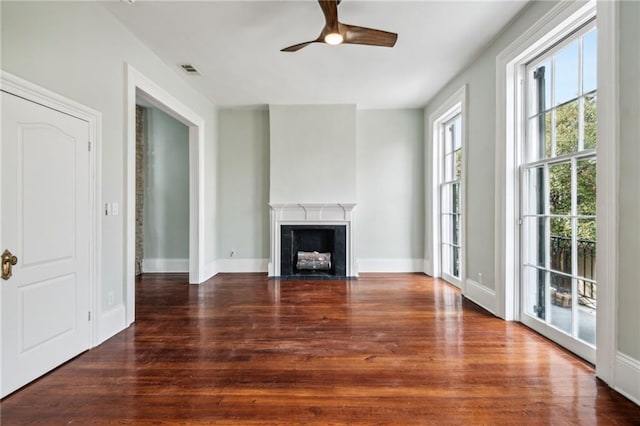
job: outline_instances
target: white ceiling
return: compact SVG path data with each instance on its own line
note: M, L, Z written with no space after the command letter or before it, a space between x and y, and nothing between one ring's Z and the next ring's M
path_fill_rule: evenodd
M316 0L282 1L237 1L164 1L110 2L104 4L122 23L169 65L178 69L178 63L192 63L203 75L185 77L217 106L250 106L272 104L356 104L361 108L407 108L424 106L432 96L473 59L526 4L526 0L496 1L387 1L343 0L338 9L340 22L399 33L396 47L390 48L350 45L331 46L323 44L313 44L295 53L280 52L280 48L317 38L324 24L324 17Z

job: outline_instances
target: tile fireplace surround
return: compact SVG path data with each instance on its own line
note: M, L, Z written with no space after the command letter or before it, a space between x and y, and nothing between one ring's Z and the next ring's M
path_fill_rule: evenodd
M280 266L281 262L281 225L344 225L346 229L346 277L357 277L358 273L355 260L354 237L354 213L355 203L290 203L282 204L270 203L271 211L270 218L271 222L270 235L270 259L268 269L268 277L277 277L281 276Z

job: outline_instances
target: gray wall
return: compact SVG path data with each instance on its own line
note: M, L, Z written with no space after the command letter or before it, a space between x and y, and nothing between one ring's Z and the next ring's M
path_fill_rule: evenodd
M425 110L427 117L464 84L468 84L467 98L468 102L467 122L468 128L466 221L467 225L467 277L475 280L478 273L483 273L485 286L495 290L494 262L495 252L494 217L495 211L494 153L495 135L495 57L523 32L554 6L555 2L534 2L512 23L476 61L454 78L431 101ZM620 136L619 159L618 285L618 350L636 360L640 360L640 289L637 276L638 255L640 251L640 167L640 142L640 50L637 45L640 38L640 3L633 1L621 1L620 6L619 45L619 83L620 87L619 114ZM426 156L428 169L431 164L431 136L429 132ZM431 202L427 199L427 223L431 223ZM432 231L427 229L427 245L432 239ZM427 184L431 188L431 177L428 171Z
M478 59L454 78L431 100L425 111L427 117L459 89L467 83L467 98L468 106L466 120L468 138L467 145L465 218L466 230L466 273L468 278L478 281L478 273L483 274L483 285L491 289L495 289L495 162L496 56L521 34L554 6L554 2L534 2L510 25ZM426 151L427 177L427 187L432 188L432 132L429 128ZM428 197L426 212L427 224L432 224L432 208L431 197ZM427 239L426 244L430 248L433 240L432 230L429 225L426 230ZM431 248L425 258L432 260Z
M620 49L619 53L620 65L619 83L620 87L619 118L620 122L619 173L619 203L618 290L618 345L621 352L635 359L640 360L640 288L638 282L638 263L640 256L640 167L640 83L640 49L637 44L640 39L640 2L624 1L620 3Z
M356 105L270 105L270 203L347 203L354 202L356 198L355 148L356 144Z
M218 229L217 248L220 258L228 258L233 249L236 258L255 259L265 259L269 258L269 145L269 110L259 110L221 109L219 113L219 160L218 164L219 178Z
M424 211L423 150L424 132L423 113L421 109L406 110L369 110L357 111L355 154L356 161L352 169L356 183L356 239L357 257L361 259L423 259ZM218 208L219 228L217 250L221 258L228 258L231 251L235 250L237 259L265 259L269 257L269 146L270 142L269 111L258 110L221 109L219 113L219 201ZM295 163L297 158L289 152L290 159Z
M189 251L189 131L188 127L156 108L147 108L146 134L147 138L144 168L144 212L143 217L144 259L188 259Z
M245 206L244 217L232 222L224 205L218 210L228 218L216 221L216 176L217 152L216 148L217 116L215 107L188 84L178 71L164 63L96 2L8 2L1 2L1 64L5 70L102 112L102 199L121 203L124 212L125 186L124 64L129 63L205 119L205 191L205 262L216 260L216 247L222 250L238 249L238 256L266 257L265 242L269 235L263 227L267 216L263 202L237 196L236 203ZM497 38L479 58L445 86L426 108L427 115L464 84L468 84L467 215L467 274L472 278L483 272L486 287L495 289L494 265L495 249L494 218L495 214L494 153L495 131L495 57L513 40L553 6L554 2L532 2L530 6ZM621 2L620 25L620 166L618 292L618 346L622 352L640 361L640 311L637 307L640 297L636 267L640 244L640 195L638 190L640 150L637 136L640 132L639 75L640 3ZM388 147L383 138L394 143L392 135L376 134L396 127L385 127L372 117L394 117L396 112L364 111L358 113L358 148L357 193L358 205L359 256L377 258L396 256L420 256L421 248L411 233L393 242L393 248L371 238L372 228L387 225L384 221L398 213L385 208L372 214L364 208L395 196L413 182L414 194L404 193L400 202L412 211L403 217L408 220L420 213L421 201L409 202L407 198L416 196L422 184L413 178L414 162L408 163L411 170L397 169L398 177L382 164L377 171L370 164L381 163ZM235 158L233 140L239 140L255 149L250 159L226 170L221 176L239 174L252 197L266 196L265 182L257 176L266 176L268 167L263 148L267 131L264 113L251 112L246 116L222 113L220 117L229 127L222 133L225 158ZM125 229L122 215L102 218L102 311L108 310L107 295L113 292L115 305L123 302ZM388 198L379 201L373 182L382 175L396 179L396 185L383 188ZM236 138L233 120L256 123L255 133ZM235 202L228 198L235 185L233 178L221 185L220 201ZM392 120L408 132L413 132L413 119L396 117ZM398 142L403 148L402 155L419 151L406 142ZM245 226L251 230L239 238L233 233ZM221 228L229 226L232 230L215 235L217 222ZM427 223L431 223L431 208L428 204L426 211ZM246 248L235 247L237 241L249 242ZM429 145L426 152L427 165L431 164ZM431 239L431 229L426 229L427 240ZM246 238L246 234L257 235L254 239Z
M102 216L102 259L101 286L102 311L110 310L108 294L113 293L114 306L123 303L125 232L124 220L125 204L125 127L124 68L126 63L130 64L200 116L205 120L205 164L216 164L216 111L214 106L187 83L178 70L168 66L129 32L97 2L1 2L1 51L2 69L102 112L102 201L107 202L120 202L120 216ZM215 221L215 167L205 169L205 215L207 219L204 238L213 241ZM205 251L205 262L215 260L215 245L208 244Z
M409 110L362 110L357 112L357 196L356 219L356 247L358 259L422 259L424 255L424 148L424 121L422 108Z

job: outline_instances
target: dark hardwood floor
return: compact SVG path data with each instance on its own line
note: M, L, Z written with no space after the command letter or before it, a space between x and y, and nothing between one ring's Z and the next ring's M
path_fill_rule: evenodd
M458 290L439 280L415 274L366 275L355 281L277 281L260 274L229 274L217 276L201 286L186 285L186 275L146 275L137 283L137 320L134 325L2 401L1 425L116 424L322 424L422 424L451 425L543 424L620 425L640 424L640 408L596 380L592 367L519 324L503 322L462 298Z

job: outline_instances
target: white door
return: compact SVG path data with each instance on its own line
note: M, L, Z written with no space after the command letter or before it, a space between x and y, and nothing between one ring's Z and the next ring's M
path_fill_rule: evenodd
M2 111L1 172L1 216L0 251L8 250L18 259L8 279L0 279L1 303L1 395L5 396L89 348L91 336L89 312L89 249L90 237L88 123L82 120L10 94L1 91ZM4 265L4 273L9 265Z

